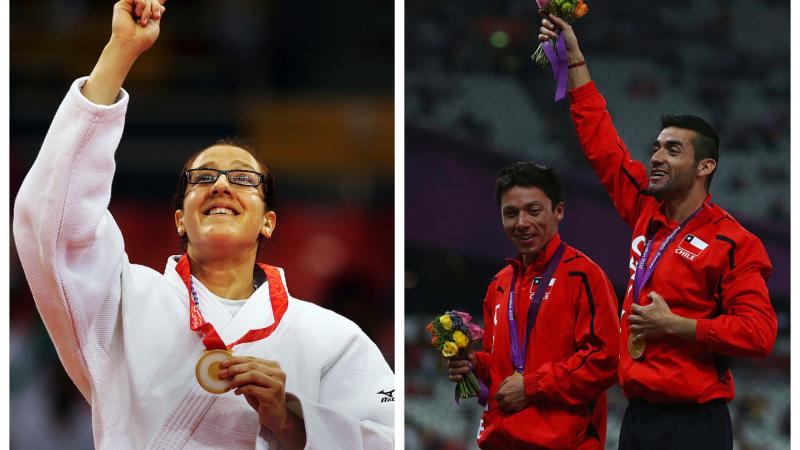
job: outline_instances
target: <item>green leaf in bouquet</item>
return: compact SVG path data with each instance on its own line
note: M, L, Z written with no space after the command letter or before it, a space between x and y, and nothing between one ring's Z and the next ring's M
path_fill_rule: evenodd
M569 2L565 1L560 7L560 16L568 21L572 21L573 13L575 9L575 5Z
M531 58L538 66L545 68L550 68L550 63L544 51L541 42L532 55ZM551 39L550 41L551 45L555 46L556 42Z

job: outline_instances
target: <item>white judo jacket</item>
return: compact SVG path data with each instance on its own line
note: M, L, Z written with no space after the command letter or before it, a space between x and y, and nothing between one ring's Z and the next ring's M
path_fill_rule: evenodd
M37 306L67 373L91 406L95 447L102 449L208 449L278 448L277 440L259 423L257 414L242 397L229 392L218 396L204 391L195 380L194 366L205 349L198 334L189 329L189 297L186 287L175 270L176 258L169 258L163 274L128 261L120 230L107 209L115 167L114 155L123 130L129 96L124 90L115 104L107 106L93 104L80 93L85 77L74 82L57 112L37 158L18 193L14 211L13 231L20 258ZM304 420L308 449L389 449L393 447L394 375L375 344L351 321L333 312L289 296L288 308L272 334L262 340L234 346L233 353L278 361L286 375L287 405ZM252 328L260 328L275 322L268 297L269 288L265 282L234 316L218 303L201 299L200 309L228 345Z

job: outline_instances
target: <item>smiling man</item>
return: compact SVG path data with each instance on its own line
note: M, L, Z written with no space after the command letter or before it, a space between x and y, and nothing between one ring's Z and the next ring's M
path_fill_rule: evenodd
M454 360L449 363L451 381L457 381L472 369L488 390L489 400L480 425L478 443L482 449L604 449L607 410L605 391L614 383L618 358L619 324L617 317L617 301L609 281L600 268L585 255L563 242L558 233L558 226L564 216L563 194L557 173L552 168L532 163L520 162L501 170L496 181L496 194L505 233L520 254L491 280L484 302L484 350L469 355L468 360Z
M731 422L726 403L734 397L734 383L729 367L731 357L766 357L770 352L777 334L777 320L765 285L772 266L760 240L745 229L724 210L710 200L709 189L719 158L719 139L715 130L703 119L693 116L664 116L658 137L653 141L649 177L644 164L634 161L614 128L605 101L592 81L572 27L553 16L542 20L539 41L556 38L556 26L560 28L566 44L572 118L584 152L625 222L633 229L630 264L631 277L623 304L619 379L629 403L620 432L620 449L728 450L733 448Z

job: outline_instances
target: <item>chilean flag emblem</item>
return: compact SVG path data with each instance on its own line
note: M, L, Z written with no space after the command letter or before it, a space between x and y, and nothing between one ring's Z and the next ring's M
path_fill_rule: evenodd
M556 279L552 278L549 283L542 300L548 300L550 292L555 283ZM541 281L541 277L535 277L531 286L530 299L533 299L534 293L534 286L538 287Z
M676 253L690 260L694 260L700 253L708 247L708 244L698 237L688 233L681 242L675 252Z

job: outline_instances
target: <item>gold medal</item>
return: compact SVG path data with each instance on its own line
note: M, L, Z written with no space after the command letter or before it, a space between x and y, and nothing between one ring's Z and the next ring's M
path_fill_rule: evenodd
M641 359L645 351L646 343L644 339L634 339L634 335L630 333L628 341L628 349L630 354L632 358L636 360Z
M221 369L219 365L233 355L229 350L215 349L209 351L205 351L196 364L195 374L198 382L206 391L216 394L221 394L226 392L233 379L221 379L218 374Z

